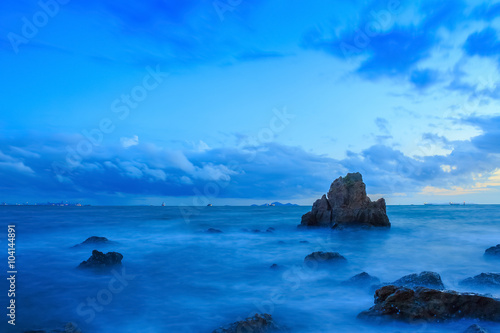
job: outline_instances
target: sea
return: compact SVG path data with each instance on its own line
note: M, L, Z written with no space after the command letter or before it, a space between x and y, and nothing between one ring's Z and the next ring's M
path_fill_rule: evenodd
M485 249L500 243L500 205L430 206L387 206L387 212L393 227L389 229L352 230L311 229L298 228L301 218L311 208L306 206L284 207L93 207L0 206L1 281L0 288L2 315L1 332L62 329L70 321L83 333L209 333L221 326L261 313L270 314L283 331L301 333L334 332L343 333L462 332L474 322L491 332L500 332L500 323L482 322L472 319L438 323L367 322L356 318L359 313L374 305L374 291L369 288L346 287L340 283L361 272L366 272L385 282L391 282L407 274L431 271L439 273L447 289L481 293L500 298L500 290L461 287L460 280L485 272L500 272L500 261L483 257ZM81 262L88 259L94 249L104 252L116 251L123 255L122 265L109 271L91 271L76 268ZM8 225L15 225L15 306L15 326L8 324L9 289L8 272ZM334 266L304 264L304 257L315 251L332 251L341 253L347 260L347 264ZM91 236L107 237L111 243L76 246ZM221 233L207 233L208 228L220 229Z

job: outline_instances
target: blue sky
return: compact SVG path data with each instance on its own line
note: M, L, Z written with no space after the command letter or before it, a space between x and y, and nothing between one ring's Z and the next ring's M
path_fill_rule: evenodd
M80 201L92 204L158 204L164 201L170 205L263 203L277 200L308 205L328 189L331 181L348 172L361 171L372 197L384 196L390 204L450 202L500 203L500 90L498 86L500 46L500 3L496 1L316 1L312 2L223 0L217 1L93 1L43 0L39 2L7 1L0 4L1 117L0 122L0 202Z

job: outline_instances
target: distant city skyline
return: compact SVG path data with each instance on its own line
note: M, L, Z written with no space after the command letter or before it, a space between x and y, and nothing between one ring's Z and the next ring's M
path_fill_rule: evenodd
M385 1L319 1L308 3L277 1L206 2L190 0L182 1L71 2L43 1L39 2L18 1L1 3L0 52L3 79L0 85L5 97L0 102L0 201L15 203L65 200L96 205L182 205L246 205L277 201L308 205L328 191L331 181L350 172L361 172L371 198L385 197L389 205L457 202L500 203L500 79L499 3L492 1L415 2Z

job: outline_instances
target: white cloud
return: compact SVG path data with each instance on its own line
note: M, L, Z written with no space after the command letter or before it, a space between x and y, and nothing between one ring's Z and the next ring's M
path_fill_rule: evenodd
M137 135L134 135L134 136L130 138L124 137L121 138L120 141L123 147L127 149L128 148L139 144L139 139Z

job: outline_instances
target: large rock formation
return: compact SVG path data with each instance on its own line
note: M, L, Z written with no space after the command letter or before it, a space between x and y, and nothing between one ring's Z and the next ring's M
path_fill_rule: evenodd
M301 226L327 226L331 227L362 226L391 227L386 211L385 199L381 198L373 203L366 193L366 186L360 173L348 173L344 178L340 177L331 184L330 190L313 204L312 210L302 216Z
M460 293L453 291L442 291L420 287L412 289L390 285L378 289L375 293L375 305L370 309L359 314L358 317L365 319L388 318L406 321L422 321L431 322L454 319L471 318L494 321L500 321L500 300L476 294L468 293Z

